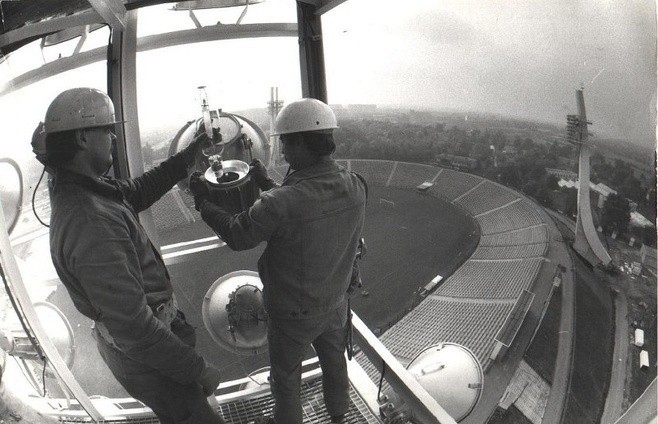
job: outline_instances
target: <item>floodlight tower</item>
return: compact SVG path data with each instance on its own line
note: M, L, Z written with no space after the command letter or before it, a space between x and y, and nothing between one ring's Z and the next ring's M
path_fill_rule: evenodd
M590 201L590 148L588 126L592 123L587 121L584 100L583 89L575 91L578 109L578 115L567 115L567 129L569 141L579 147L579 173L577 208L577 218L575 236L573 247L575 251L588 261L592 265L602 264L606 266L611 262L611 258L598 236L593 223Z
M276 165L279 160L280 153L278 144L276 141L277 136L273 136L272 134L274 131L274 124L276 117L283 106L284 101L279 100L278 93L278 87L271 87L271 91L270 93L271 97L268 103L268 111L270 119L270 131L268 139L269 145L272 147L271 152L271 158L269 164Z

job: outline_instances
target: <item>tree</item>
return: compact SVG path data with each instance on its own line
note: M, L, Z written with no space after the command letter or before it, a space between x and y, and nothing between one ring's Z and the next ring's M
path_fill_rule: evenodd
M146 166L149 167L153 165L155 158L155 152L153 148L150 143L144 143L142 151L143 161ZM169 146L170 142L166 144Z
M577 198L578 190L575 188L564 187L559 190L566 193L566 198L564 212L567 216L577 215Z
M601 222L604 229L606 229L608 234L615 230L620 234L627 230L630 219L630 209L629 202L623 197L617 194L610 194L607 199L603 207Z
M633 172L629 164L624 161L620 159L616 159L613 167L612 171L611 180L607 180L615 187L620 187L624 182L627 178L633 176Z
M517 165L513 163L509 163L511 164L507 164L500 169L500 181L502 184L516 188L520 188L522 184L522 180L521 178L519 169Z
M557 176L552 174L550 174L546 176L546 188L549 190L556 190L560 189L558 184L559 180Z
M642 187L641 183L638 179L631 175L628 175L620 188L620 192L625 196L630 199L638 203L642 202L646 197L646 190Z
M643 244L654 247L656 246L656 231L654 227L644 227L641 232L642 232L642 240Z

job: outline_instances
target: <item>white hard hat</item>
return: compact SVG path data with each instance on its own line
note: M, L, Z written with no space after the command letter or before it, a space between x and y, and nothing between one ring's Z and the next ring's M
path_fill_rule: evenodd
M46 113L44 128L44 133L52 133L70 130L105 126L115 124L121 122L116 120L114 106L109 96L101 91L93 88L73 88L60 93L51 103Z
M274 126L274 133L271 135L278 135L301 132L312 131L329 130L338 128L336 116L330 107L322 101L312 98L304 98L292 102L283 107L276 119Z

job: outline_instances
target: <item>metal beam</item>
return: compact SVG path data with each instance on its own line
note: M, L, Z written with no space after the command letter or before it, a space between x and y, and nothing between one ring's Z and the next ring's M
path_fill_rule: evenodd
M243 24L239 25L231 24L206 26L199 29L186 30L160 34L143 37L138 39L137 50L144 51L171 46L209 41L236 39L258 38L263 37L291 37L297 35L297 24L291 23L275 23L273 24Z
M132 10L127 16L127 29L122 37L121 75L121 91L122 111L127 121L124 127L126 154L129 176L133 177L140 176L145 172L144 167L141 138L139 126L137 88L137 43L138 10ZM160 249L160 239L153 216L152 209L149 208L139 213L140 222L146 231L150 239L156 247Z
M115 113L118 120L126 121L126 115L124 115L122 89L122 45L126 31L117 31L111 30L110 46L107 50L107 89L108 95L112 98L115 108ZM125 123L116 125L116 152L113 159L113 168L115 177L120 178L129 178L129 172L126 149Z
M308 4L314 6L316 10L315 14L320 15L324 14L337 6L347 1L348 0L298 0L298 2Z
M90 4L103 19L113 30L124 31L126 27L125 20L126 9L123 3L119 0L87 0Z
M377 368L379 372L383 372L382 363L386 365L385 379L396 392L410 407L416 416L420 418L422 423L429 424L456 424L455 420L430 396L413 375L408 372L361 320L357 315L353 312L352 321L356 343L371 363Z
M307 97L314 98L322 101L328 103L323 49L321 17L316 14L316 6L305 2L297 1L299 42L300 68L302 87L302 96Z
M322 0L317 8L316 13L317 15L321 15L331 10L341 4L347 1L348 0Z
M277 23L271 24L220 25L160 34L139 38L136 43L138 52L179 45L209 41L269 37L290 37L297 36L297 23ZM107 47L101 47L67 57L61 58L18 76L0 86L0 96L4 95L49 77L99 61L106 60L107 56Z
M174 10L193 10L215 8L223 8L244 6L250 4L262 3L265 0L195 0L191 1L184 1L178 2L171 8Z
M0 49L23 40L48 34L71 28L93 24L102 24L106 21L95 11L90 11L63 17L55 18L27 25L0 35Z

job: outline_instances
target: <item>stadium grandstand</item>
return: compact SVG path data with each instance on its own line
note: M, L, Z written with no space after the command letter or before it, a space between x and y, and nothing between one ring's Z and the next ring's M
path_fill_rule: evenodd
M411 163L358 160L345 160L342 165L363 175L370 184L412 189L426 181L434 184L425 193L452 203L468 213L480 227L481 237L475 252L452 275L447 277L416 307L380 336L380 340L401 363L407 365L416 353L433 344L444 342L457 343L471 350L486 370L496 342L496 336L510 328L518 328L529 305L527 301L544 263L549 245L548 232L536 205L522 195L504 186L477 176L443 168ZM356 358L374 382L378 381L380 372L360 353Z
M518 195L511 190L490 181L483 180L483 182L478 184L472 189L455 199L455 202L459 204L474 216L503 207L513 202L518 199Z
M478 184L482 183L482 178L469 174L467 174L445 168L440 175L434 186L430 188L430 194L448 201L451 202L460 196L472 189Z

